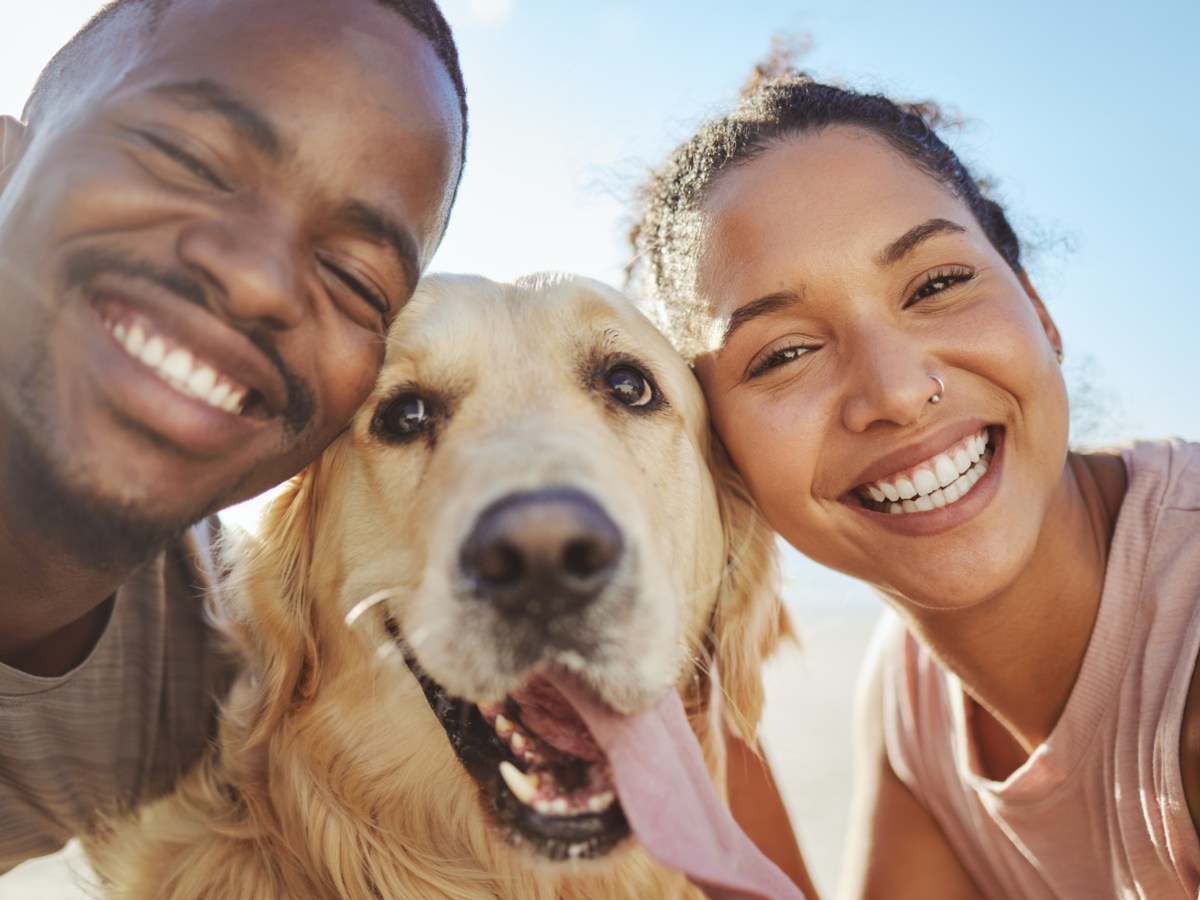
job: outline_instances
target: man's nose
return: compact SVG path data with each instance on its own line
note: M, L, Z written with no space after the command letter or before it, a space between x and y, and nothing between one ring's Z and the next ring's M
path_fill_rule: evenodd
M930 404L931 397L939 391L939 385L931 376L943 368L926 352L899 335L874 337L860 343L854 354L846 380L841 413L844 426L852 432L864 432L878 422L904 426L915 423Z
M274 329L285 329L296 326L305 316L307 304L297 260L301 244L293 229L284 222L259 215L237 214L190 223L179 236L178 253L185 263L201 271L216 288L223 311L230 319L247 323L256 322Z

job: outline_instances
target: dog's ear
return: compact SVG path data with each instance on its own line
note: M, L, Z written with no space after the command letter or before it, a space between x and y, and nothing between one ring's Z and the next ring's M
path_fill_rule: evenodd
M715 483L724 537L725 566L714 611L712 638L718 685L734 730L753 747L756 743L755 735L763 704L763 663L789 629L781 598L781 568L775 534L761 514L715 433L710 440L710 468Z
M256 707L247 743L254 744L268 736L282 714L314 694L320 673L312 584L313 557L319 545L318 529L327 471L335 464L331 449L286 483L263 511L257 534L245 540L231 571L226 599L228 617L256 676Z

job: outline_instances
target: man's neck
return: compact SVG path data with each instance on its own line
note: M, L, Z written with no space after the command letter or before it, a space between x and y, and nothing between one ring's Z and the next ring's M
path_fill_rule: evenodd
M30 674L47 677L64 674L82 662L104 630L111 608L110 599L119 585L132 573L132 569L97 569L82 563L68 552L48 544L42 537L13 525L11 519L0 511L0 662Z

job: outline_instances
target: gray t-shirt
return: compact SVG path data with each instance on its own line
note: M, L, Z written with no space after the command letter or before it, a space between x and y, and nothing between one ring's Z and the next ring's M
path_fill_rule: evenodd
M210 580L209 525L200 524L149 563L117 591L107 629L83 664L62 677L35 677L0 664L0 874L31 857L55 852L70 838L89 829L101 816L121 813L166 792L199 757L214 731L217 699L225 694L233 671L205 622L204 602Z

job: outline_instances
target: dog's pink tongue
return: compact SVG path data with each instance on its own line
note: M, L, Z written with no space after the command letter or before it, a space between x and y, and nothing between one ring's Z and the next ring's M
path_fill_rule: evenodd
M715 790L677 693L669 690L653 710L625 717L600 704L586 691L564 679L555 684L570 700L607 756L615 776L620 803L633 830L646 849L661 862L681 872L713 898L723 900L803 900L804 895L742 832Z

